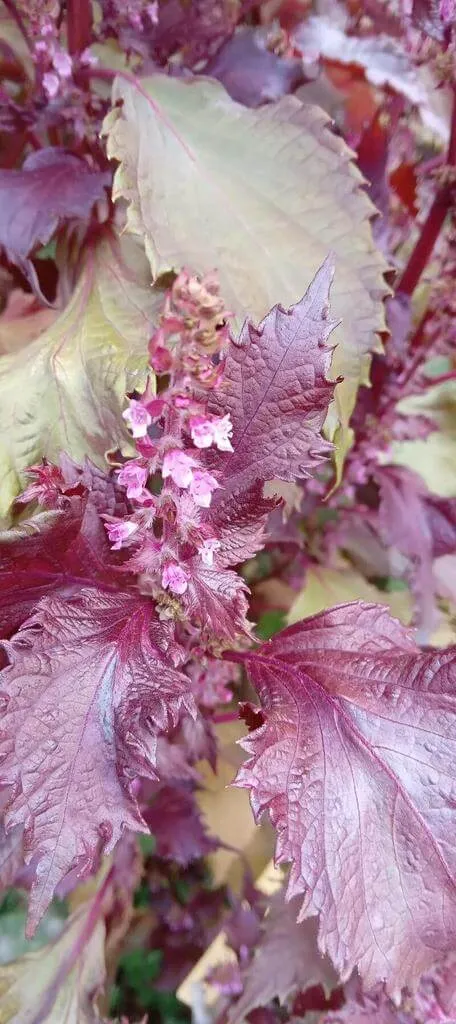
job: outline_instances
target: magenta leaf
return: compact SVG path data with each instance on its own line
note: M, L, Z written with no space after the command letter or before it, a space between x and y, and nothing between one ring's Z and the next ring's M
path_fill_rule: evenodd
M196 558L187 563L190 574L187 589L182 598L182 602L189 616L194 622L199 624L203 634L214 634L229 641L234 641L236 637L246 633L250 635L250 625L247 619L248 602L247 597L248 589L242 578L236 572L216 567L209 568L202 565L199 559Z
M295 89L304 79L302 60L279 56L268 48L267 34L260 29L244 28L229 39L204 69L204 73L217 79L222 83L232 98L248 107L255 108L267 102L273 102Z
M196 859L203 857L217 848L218 842L207 835L192 791L188 787L163 785L159 790L143 815L155 838L156 844L155 854L159 857L174 861L184 867Z
M193 709L185 676L166 665L149 636L154 607L148 600L81 589L77 599L44 598L35 613L5 647L10 663L1 673L0 688L5 709L0 732L1 784L11 787L5 820L7 830L25 824L24 849L26 862L36 856L36 875L31 894L29 927L32 932L51 899L56 886L74 866L84 873L94 869L100 851L111 851L125 829L146 830L130 785L135 777L135 759L143 773L154 775L154 742L146 749L145 736L175 723L181 708Z
M325 342L336 324L328 319L328 298L333 272L331 262L327 259L316 275L302 300L287 311L278 305L273 308L258 327L245 323L238 341L232 341L228 353L224 376L227 386L222 395L213 397L212 412L225 414L229 412L234 429L232 441L234 452L218 456L215 462L225 491L243 492L258 480L267 481L276 478L288 481L307 476L329 452L330 446L320 435L335 386L326 379L331 353Z
M385 977L389 991L396 994L405 984L413 988L421 973L452 949L456 940L456 873L454 760L456 753L456 649L421 653L414 644L412 633L392 618L384 607L357 602L333 608L286 629L257 651L236 656L245 661L263 707L265 723L242 742L251 755L239 773L236 784L249 789L256 818L267 809L278 834L277 861L291 863L288 897L302 896L301 918L320 914L319 947L328 954L345 980L356 966L367 988Z
M259 481L247 491L239 494L234 492L225 497L222 490L220 497L210 511L210 524L221 545L215 556L216 566L223 567L237 565L251 558L266 545L266 528L269 516L277 506L276 501L263 497L263 484Z
M0 532L0 637L8 637L21 625L42 597L54 592L70 595L80 586L95 585L102 586L111 591L128 586L128 575L124 572L120 573L110 552L105 530L99 512L115 513L118 509L118 498L112 481L89 462L78 468L65 457L59 492L51 510L37 513L14 528Z
M73 218L86 221L95 202L102 198L111 177L108 173L94 170L83 160L59 147L49 147L33 153L26 159L21 170L0 170L0 245L4 247L9 259L18 265L33 284L35 280L33 266L28 257L37 246L46 244L55 232L60 220Z

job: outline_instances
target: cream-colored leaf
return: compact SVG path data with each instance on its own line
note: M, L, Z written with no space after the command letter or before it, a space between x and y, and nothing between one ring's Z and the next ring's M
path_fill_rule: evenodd
M450 377L432 386L428 387L427 390L417 395L407 397L398 402L397 411L405 415L419 415L431 420L440 430L456 439L456 378Z
M83 270L71 301L55 322L25 349L0 357L0 472L2 480L0 515L5 515L11 503L23 486L25 469L45 456L54 461L63 449L79 462L87 455L98 465L103 465L105 452L113 447L130 445L121 416L125 391L143 388L147 361L147 344L160 301L150 286L150 272L142 251L135 240L126 235L120 242L112 236L106 236L98 246L88 250Z
M418 415L426 418L438 428L425 439L398 441L393 443L391 462L412 469L423 478L430 491L438 496L446 498L456 497L456 379L450 378L430 387L423 393L403 399L397 405L398 412L408 416Z
M342 603L357 600L387 605L393 614L406 624L411 622L413 605L409 591L405 590L388 593L377 588L347 564L337 569L332 569L322 566L313 566L307 571L304 588L297 597L288 614L287 619L288 624L292 624L326 609Z
M65 1024L94 1024L99 1019L94 1006L94 999L103 985L105 977L104 947L105 937L105 926L102 916L92 922L93 904L85 904L72 915L63 931L55 941L35 952L27 954L20 959L0 968L0 1024Z
M331 339L338 343L332 366L333 377L344 375L326 426L331 439L337 435L342 453L350 444L348 424L360 382L368 383L370 353L381 348L376 331L383 330L384 261L373 242L369 220L374 208L360 188L362 179L344 142L329 131L327 115L317 107L302 104L296 97L287 96L277 103L251 111L232 101L221 85L206 78L189 81L156 74L140 82L119 77L114 86L113 103L123 102L108 114L104 126L109 156L120 162L114 180L114 197L128 200L128 228L143 238L154 277L166 270L186 265L198 273L218 269L225 301L240 323L246 315L258 322L277 301L287 308L301 297L330 250L335 254L335 279L331 294L331 315L344 321Z

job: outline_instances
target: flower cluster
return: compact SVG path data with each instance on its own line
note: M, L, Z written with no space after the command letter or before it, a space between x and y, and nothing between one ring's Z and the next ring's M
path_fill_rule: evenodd
M228 453L234 450L231 443L232 427L229 415L215 416L207 411L208 392L221 389L223 377L223 354L227 339L227 313L219 295L217 282L211 274L201 279L184 271L179 274L167 295L161 320L149 344L150 364L153 373L144 394L140 398L132 397L123 415L137 448L137 456L125 462L116 476L131 505L132 512L122 519L105 516L105 525L113 550L135 546L130 562L132 567L141 573L149 591L158 598L164 590L180 597L187 591L193 559L197 556L202 566L211 567L220 545L218 538L212 535L203 511L208 509L219 484L216 474L208 469L208 448Z

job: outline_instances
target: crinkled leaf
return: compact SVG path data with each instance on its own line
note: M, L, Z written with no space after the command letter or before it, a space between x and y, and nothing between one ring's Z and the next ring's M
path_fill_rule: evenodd
M299 909L299 899L286 903L282 889L271 898L269 910L265 919L262 936L257 944L253 961L243 974L243 993L230 1014L230 1024L244 1020L254 1008L265 1005L276 997L282 1003L294 991L319 984L328 992L337 984L337 977L329 961L320 954L317 944L317 922L314 917L300 923L296 921Z
M285 57L278 55L268 48L268 33L264 30L246 27L234 34L221 48L213 59L205 66L204 73L220 81L233 99L245 106L255 108L267 102L276 101L288 93L292 92L304 80L302 61L295 57Z
M188 82L157 74L136 84L119 81L114 86L113 102L124 101L105 118L104 131L108 138L108 155L121 162L115 176L114 196L127 199L129 229L143 237L154 277L172 267L189 266L200 273L217 268L227 306L242 320L246 315L260 321L279 300L286 308L297 301L329 252L335 252L336 275L332 295L332 312L342 323L333 340L339 343L332 369L334 377L345 377L336 390L337 410L327 422L331 439L337 428L337 414L342 422L341 457L349 442L348 424L359 383L368 381L369 353L380 346L375 333L383 328L384 260L374 246L369 221L374 208L359 186L361 179L344 142L328 130L328 118L319 108L302 104L294 97L285 97L276 104L252 111L235 104L218 83L201 79Z
M225 489L221 490L220 495L212 504L207 520L208 524L213 530L214 536L220 543L220 548L216 553L215 560L218 567L222 568L237 565L251 558L265 546L267 522L270 514L276 507L276 501L263 497L263 482L257 481L252 487L240 493L236 491L226 494Z
M189 616L200 625L204 633L214 634L217 638L232 641L238 636L250 631L247 619L248 603L247 599L248 587L237 573L216 567L209 568L202 565L200 559L195 559L187 564L190 574L187 589L181 600Z
M6 514L11 502L22 488L24 470L44 455L55 462L63 449L80 462L87 455L102 466L106 449L129 444L121 415L125 392L130 389L143 387L147 357L147 343L158 302L150 287L147 268L141 250L129 239L117 240L108 234L98 246L88 249L81 277L69 305L53 325L25 349L0 358L0 472L2 479L0 515Z
M46 244L54 233L61 219L87 219L95 202L101 199L110 179L109 173L94 170L83 160L59 147L49 147L37 151L28 156L21 169L0 170L0 245L4 247L9 258L19 266L30 280L34 281L34 269L28 256L36 246Z
M230 414L233 427L233 453L223 454L216 459L215 465L219 472L224 492L246 490L259 480L266 481L276 478L288 481L307 476L329 452L330 446L320 435L333 391L333 385L326 380L331 354L325 342L335 325L328 318L329 292L333 271L327 260L319 271L301 301L287 311L276 305L257 328L246 321L238 341L231 342L226 359L223 394L212 399L211 412Z
M278 834L277 860L292 863L288 892L289 898L303 894L301 918L320 914L319 945L346 979L356 965L367 987L384 978L393 993L406 984L413 988L422 971L454 947L456 939L456 849L454 841L454 761L456 750L455 648L422 654L415 646L411 632L394 620L383 607L356 602L331 609L286 629L258 651L237 656L247 662L250 676L261 700L266 723L242 742L251 756L239 772L237 784L250 789L255 816L267 809Z
M0 735L1 782L12 787L5 819L7 830L20 823L25 825L24 848L27 861L36 854L37 865L30 906L30 929L34 928L51 899L57 883L75 866L84 871L91 870L101 849L111 850L126 827L138 830L145 828L130 788L137 762L143 774L153 774L154 743L145 748L144 735L168 728L182 707L193 707L185 677L165 664L149 638L153 607L149 601L81 589L78 599L44 598L33 616L5 648L11 663L1 672L0 688L5 706Z
M72 471L66 459L66 481L84 490L82 494L63 498L63 508L38 513L13 528L0 532L0 636L6 638L20 626L45 595L57 591L66 595L72 595L77 588L91 583L102 585L111 591L128 585L128 578L124 571L120 574L111 554L99 511L114 514L117 509L115 486L110 478L88 463L82 468Z

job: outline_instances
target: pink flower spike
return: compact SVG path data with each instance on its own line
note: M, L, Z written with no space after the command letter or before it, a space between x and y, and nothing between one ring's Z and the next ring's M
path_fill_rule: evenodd
M219 486L217 481L209 472L202 470L197 470L193 473L193 477L190 486L190 493L196 505L206 508L210 506L212 498L212 492Z
M143 404L137 400L131 399L129 406L121 415L126 421L132 433L133 437L138 438L146 436L148 426L152 423L152 419L149 413Z
M213 426L211 422L207 417L200 415L196 416L192 416L189 421L190 431L193 442L196 447L202 449L210 447L214 440L214 435Z
M170 562L164 567L162 575L162 585L164 589L168 589L172 592L179 595L184 594L187 589L189 576L187 572L176 562Z
M214 554L215 552L220 549L221 545L220 541L212 538L204 541L199 551L203 564L209 567L213 566Z
M166 453L163 462L162 475L164 479L170 476L176 485L183 488L188 488L192 482L193 478L193 467L197 465L196 461L190 456L180 449L172 449Z
M120 550L124 544L138 529L138 525L130 521L113 520L104 523L112 549L113 550Z
M118 473L118 481L120 485L126 488L128 499L137 499L141 497L148 475L148 470L135 461L130 461L125 464Z
M217 447L221 451L228 451L233 452L233 448L230 440L233 430L233 426L231 422L229 414L228 414L223 417L214 417L212 421L212 426L214 441Z

